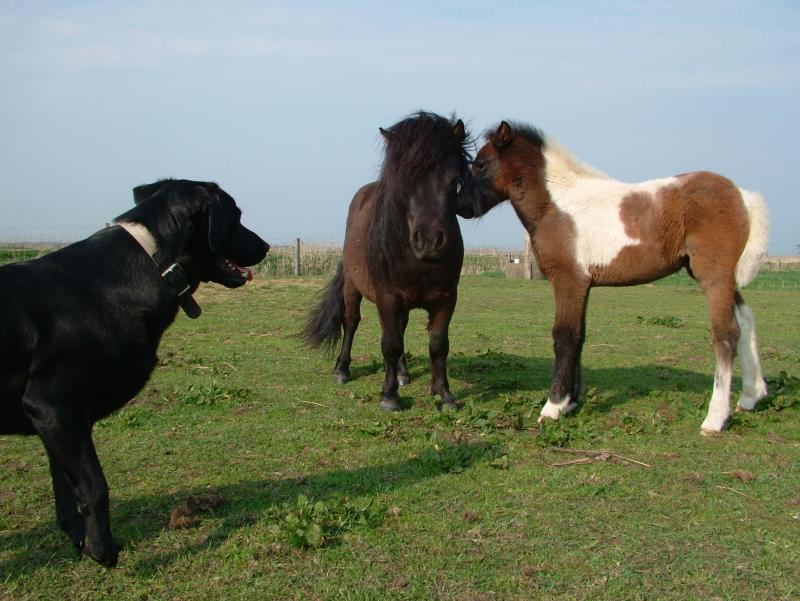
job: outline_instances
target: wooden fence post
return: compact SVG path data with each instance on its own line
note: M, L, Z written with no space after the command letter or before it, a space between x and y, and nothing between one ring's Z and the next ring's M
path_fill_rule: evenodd
M294 275L298 277L301 273L300 252L300 238L296 238L295 260L294 265Z

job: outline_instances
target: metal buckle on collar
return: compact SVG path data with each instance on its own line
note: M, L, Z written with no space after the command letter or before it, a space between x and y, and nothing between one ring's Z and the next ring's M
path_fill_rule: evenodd
M168 286L174 290L179 297L189 292L191 288L187 277L181 266L177 263L174 263L162 272L161 276Z

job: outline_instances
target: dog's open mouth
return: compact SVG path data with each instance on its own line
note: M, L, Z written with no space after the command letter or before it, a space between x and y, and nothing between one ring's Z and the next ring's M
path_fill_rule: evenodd
M253 273L249 268L240 266L229 259L223 258L216 261L216 266L223 272L233 278L238 278L242 280L242 282L253 280Z

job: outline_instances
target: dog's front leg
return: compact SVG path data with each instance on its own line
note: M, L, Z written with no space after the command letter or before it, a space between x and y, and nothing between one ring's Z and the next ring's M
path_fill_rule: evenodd
M48 454L56 508L56 517L58 526L69 536L79 555L82 556L86 532L84 519L78 511L77 501L73 492L73 488L64 472L48 449Z
M106 567L112 567L117 564L119 549L111 536L108 487L91 438L91 424L82 416L63 405L53 407L51 403L42 402L28 393L22 401L37 432L42 439L49 455L63 473L72 488L77 510L85 525L85 537L82 551Z

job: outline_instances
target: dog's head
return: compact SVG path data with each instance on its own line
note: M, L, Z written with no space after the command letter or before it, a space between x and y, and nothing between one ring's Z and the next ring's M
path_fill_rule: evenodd
M264 240L241 224L241 211L231 196L214 183L183 180L162 180L155 183L136 187L133 191L136 207L119 217L116 221L134 221L146 226L155 238L160 252L181 265L193 281L212 281L230 288L240 287L252 278L252 272L246 268L262 261L270 247Z

